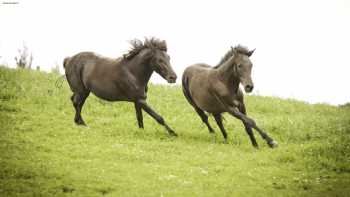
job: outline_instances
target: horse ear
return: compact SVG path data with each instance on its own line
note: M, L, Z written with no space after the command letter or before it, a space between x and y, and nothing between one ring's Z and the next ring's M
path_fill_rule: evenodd
M249 57L253 54L256 49L252 49L254 50L249 51L247 54L248 58Z
M237 51L235 50L233 46L230 47L232 52L233 52L234 55L237 55Z
M166 40L162 40L161 42L161 46L162 50L167 51L167 47Z

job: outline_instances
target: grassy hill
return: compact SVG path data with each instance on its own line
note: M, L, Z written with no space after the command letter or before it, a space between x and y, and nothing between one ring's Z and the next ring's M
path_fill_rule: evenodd
M54 86L59 75L27 70L16 70L0 67L0 196L233 196L350 196L350 107L337 107L326 105L311 105L306 103L269 97L246 96L248 114L279 143L278 149L270 149L264 141L256 134L260 149L256 150L252 147L248 137L239 121L226 114L224 123L229 135L229 143L224 145L222 136L212 117L210 121L216 131L216 136L211 136L194 111L185 100L179 86L150 85L148 103L162 115L172 128L179 134L178 138L169 138L166 131L144 112L145 130L138 129L133 105L125 102L109 103L90 95L82 113L89 127L78 127L73 122L74 111L69 98L71 93L65 80L61 88Z

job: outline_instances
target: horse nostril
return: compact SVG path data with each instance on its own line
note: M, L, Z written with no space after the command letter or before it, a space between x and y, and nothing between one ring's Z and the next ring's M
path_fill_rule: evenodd
M177 76L175 75L171 75L173 76L169 76L168 81L172 82L176 82Z
M254 86L252 85L246 85L245 89L250 92L251 91L253 90Z
M175 76L170 76L170 78L169 76L170 80L176 80L178 78Z

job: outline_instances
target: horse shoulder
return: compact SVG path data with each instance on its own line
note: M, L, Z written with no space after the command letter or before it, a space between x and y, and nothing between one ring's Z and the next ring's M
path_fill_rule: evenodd
M208 79L210 86L210 91L214 92L217 95L221 97L224 97L229 96L230 92L226 84L216 77L215 72L217 71L213 70L209 75Z
M131 73L126 69L120 69L124 71L122 71L119 73L120 75L116 82L122 90L124 92L131 98L142 99L146 99L147 97L147 84L140 83L140 81Z
M226 106L238 107L239 103L243 102L243 94L239 89L237 93L223 82L219 80L215 80L215 78L211 80L210 92L214 95L218 101Z

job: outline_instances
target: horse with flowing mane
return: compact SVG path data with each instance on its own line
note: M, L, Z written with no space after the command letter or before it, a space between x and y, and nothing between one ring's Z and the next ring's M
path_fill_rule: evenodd
M175 83L177 77L170 64L170 58L167 52L167 47L166 42L155 38L151 38L144 41L136 40L131 41L132 48L128 53L116 59L99 56L92 52L82 52L70 57L65 58L63 63L67 80L73 93L71 100L76 111L74 120L77 125L86 125L81 115L81 111L85 101L91 92L101 99L112 101L124 101L133 102L135 107L136 115L139 127L143 128L143 122L142 109L146 112L160 124L164 126L170 135L176 136L177 135L166 123L163 118L152 109L146 102L147 94L147 85L151 76L154 71L161 75L169 83Z

